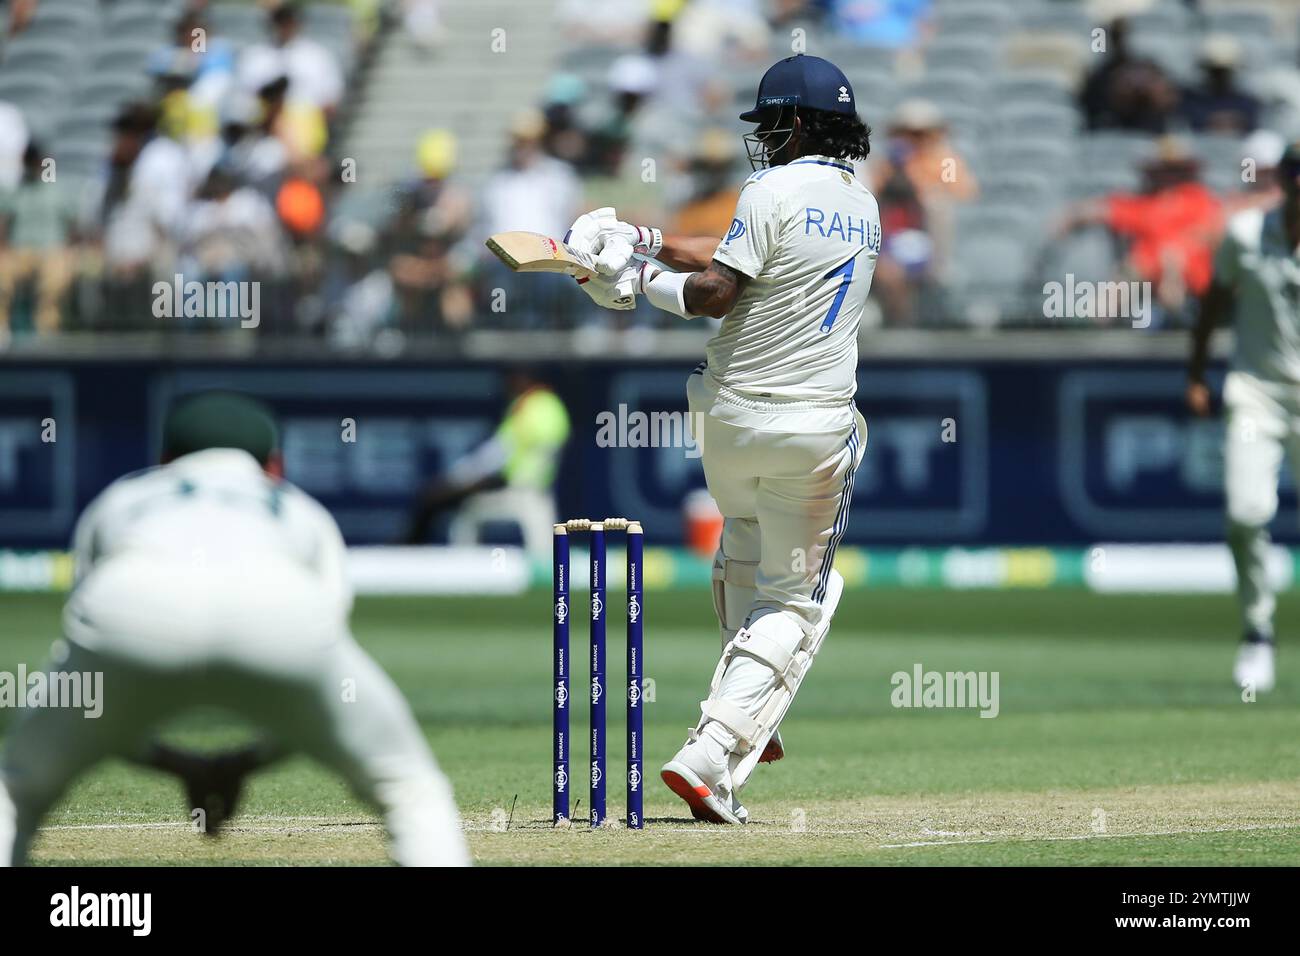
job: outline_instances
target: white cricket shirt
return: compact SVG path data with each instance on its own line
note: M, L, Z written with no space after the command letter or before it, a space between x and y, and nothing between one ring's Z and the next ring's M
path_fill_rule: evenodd
M78 521L74 539L76 578L79 582L98 565L120 555L136 555L171 564L213 570L276 558L298 566L318 579L345 614L352 605L352 590L346 575L346 549L336 522L323 506L290 483L269 477L252 455L237 449L209 449L180 457L173 462L119 478L91 502Z
M708 371L719 385L756 399L848 403L856 392L857 341L859 325L882 241L877 201L855 176L850 161L811 155L752 174L743 187L731 227L713 258L752 279L707 348Z
M1235 347L1231 367L1265 381L1295 385L1300 384L1300 259L1288 244L1280 209L1268 210L1246 210L1232 217L1215 259L1213 281L1235 289Z

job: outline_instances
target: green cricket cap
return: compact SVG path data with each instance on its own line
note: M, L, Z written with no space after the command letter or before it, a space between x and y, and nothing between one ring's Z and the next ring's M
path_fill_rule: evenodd
M210 392L184 398L176 402L169 411L164 425L163 456L168 460L205 449L220 448L242 449L265 465L278 446L278 432L270 409L260 402L238 393Z

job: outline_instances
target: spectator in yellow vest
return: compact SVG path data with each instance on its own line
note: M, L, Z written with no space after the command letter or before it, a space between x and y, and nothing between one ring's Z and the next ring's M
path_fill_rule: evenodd
M561 399L533 373L520 369L511 373L507 387L512 398L503 419L491 438L452 465L449 470L426 487L413 513L405 543L417 545L426 541L432 523L442 514L456 510L449 533L452 544L475 544L480 527L491 522L517 523L528 551L543 554L549 553L552 526L556 512L553 490L562 450L570 431L569 415Z

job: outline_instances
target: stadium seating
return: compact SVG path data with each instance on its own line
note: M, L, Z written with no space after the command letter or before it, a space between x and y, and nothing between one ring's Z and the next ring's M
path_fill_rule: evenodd
M977 293L979 322L996 310L1015 307L1033 270L988 263L988 249L1015 250L1021 262L1042 263L1056 253L1030 243L1066 243L1047 228L1082 200L1141 188L1140 165L1152 155L1154 136L1126 130L1088 129L1079 104L1079 85L1099 60L1091 46L1098 28L1082 0L931 0L929 22L916 50L864 45L837 29L832 2L812 3L746 51L725 44L698 64L708 82L721 85L721 97L704 90L684 108L645 108L631 121L630 142L639 156L652 157L673 177L702 129L742 130L735 113L752 105L765 58L789 54L796 26L807 50L839 63L857 92L859 110L874 129L875 157L866 164L867 176L886 151L895 110L904 102L924 98L941 115L950 144L980 185L958 214L958 227L986 230L951 242L949 306L967 292ZM349 76L348 101L333 150L365 171L363 185L331 200L338 218L379 230L392 212L388 186L411 175L417 139L433 126L450 130L458 143L457 180L472 193L503 163L511 120L524 107L542 105L557 74L578 91L577 111L583 124L598 123L609 114L609 68L639 47L629 37L590 37L555 28L554 0L512 5L506 56L497 56L488 45L502 5L498 2L446 4L442 12L449 41L430 52L390 24L363 63L355 12L342 0L306 5L304 31L336 54ZM152 91L149 57L167 43L185 0L41 0L33 20L0 48L0 100L22 109L35 136L75 177L94 177L110 148L109 124L122 105ZM1275 121L1284 137L1300 135L1300 111L1284 100L1280 75L1299 86L1300 9L1289 0L1152 0L1127 20L1132 50L1152 58L1183 87L1199 81L1201 51L1208 35L1227 34L1240 44L1240 86L1263 95L1263 126ZM1241 189L1240 140L1182 129L1176 116L1169 127L1193 146L1206 184L1225 196ZM206 6L204 16L211 35L243 50L266 37L265 12L249 0L221 0ZM691 191L676 181L662 191L675 202ZM1077 243L1093 263L1104 261L1085 238ZM936 320L970 322L970 314L949 313ZM742 154L736 152L736 177L749 170Z
M0 99L21 108L33 133L56 156L77 157L71 165L88 176L107 155L108 124L122 104L148 94L152 83L147 71L149 55L169 40L172 25L185 7L185 0L124 0L110 4L94 0L41 0L31 23L18 35L6 40L0 60ZM204 12L210 35L243 46L265 40L266 13L253 4L228 2L211 4ZM316 3L306 11L304 31L339 55L346 68L355 66L356 56L352 41L352 15L346 6Z

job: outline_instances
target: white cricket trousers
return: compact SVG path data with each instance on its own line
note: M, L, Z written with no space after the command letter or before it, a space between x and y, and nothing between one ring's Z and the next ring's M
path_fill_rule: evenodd
M1284 453L1289 454L1294 475L1300 463L1300 386L1264 381L1241 371L1231 371L1225 380L1224 395L1226 422L1224 454L1227 536L1236 569L1238 594L1244 629L1272 637L1275 596L1266 571L1266 561L1271 542L1268 526L1277 513L1279 479Z
M64 637L50 665L55 670L103 673L102 716L90 720L81 709L27 709L10 731L0 768L0 865L23 863L39 822L77 776L104 758L138 756L159 724L194 706L214 706L232 711L257 725L285 749L305 753L341 774L360 797L381 810L390 839L390 855L402 865L468 865L469 857L452 793L406 703L393 682L352 639L342 611L315 579L297 566L278 560L251 560L235 568L164 563L156 559L124 554L96 567L69 599L64 616Z
M741 626L792 656L816 629L827 627L836 605L828 597L834 552L848 524L854 475L867 445L866 421L851 403L822 408L812 403L759 402L725 390L704 368L688 380L692 427L700 444L707 485L724 518L722 540L714 565L714 599L721 626L723 654ZM750 655L737 654L731 657L710 695L754 721L763 713L784 680L770 665ZM724 750L741 758L738 732L706 717L699 730ZM733 761L733 785L742 788L766 738L749 749L750 763Z
M752 609L766 609L795 615L812 628L820 622L822 601L835 550L847 526L855 472L865 452L867 433L866 421L851 403L830 408L811 407L805 403L752 403L721 390L705 371L688 379L688 397L709 490L724 517L720 561L754 565ZM728 621L731 630L744 622Z

